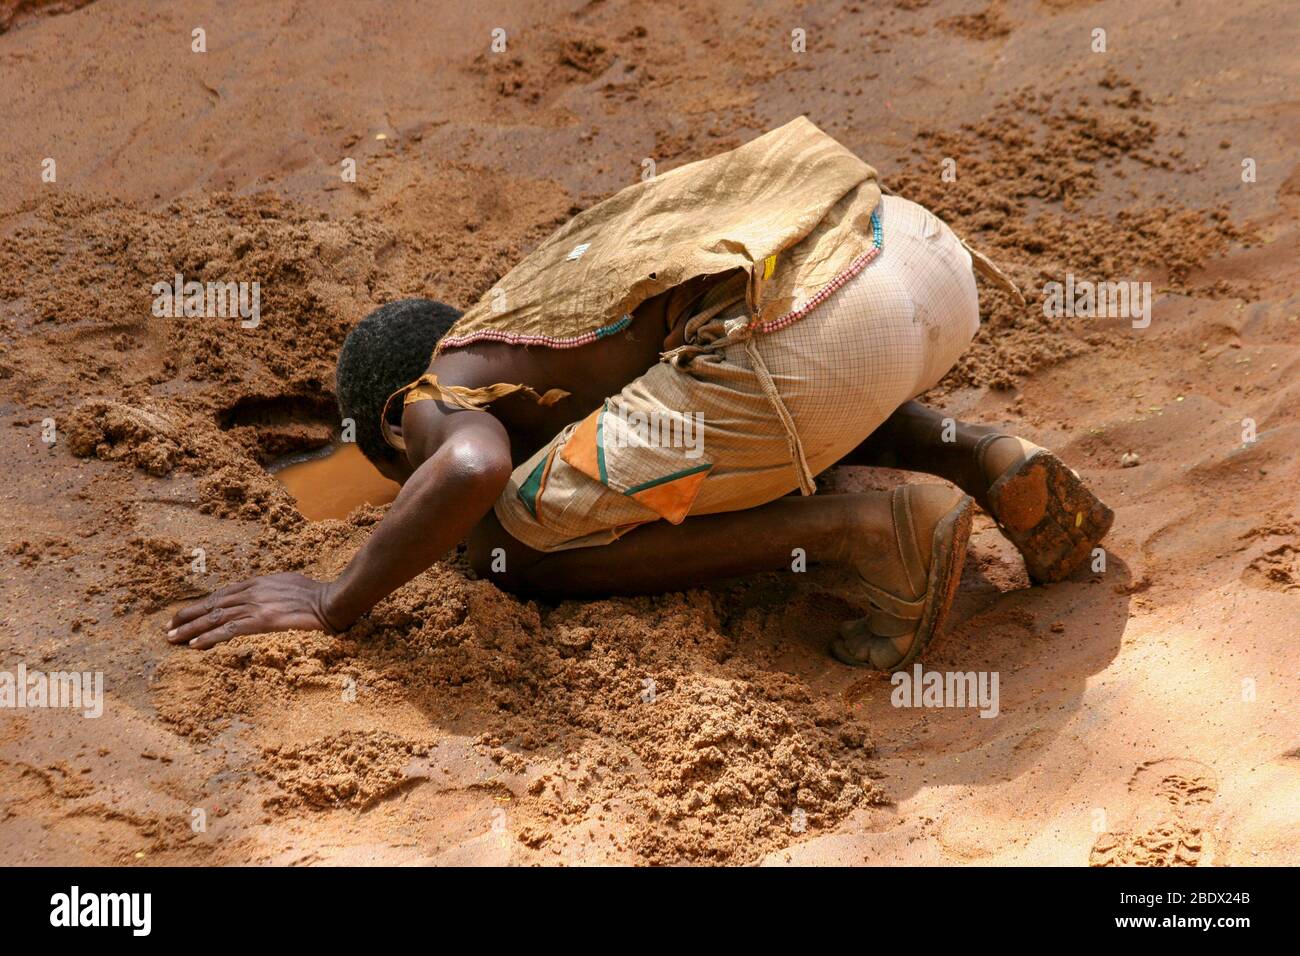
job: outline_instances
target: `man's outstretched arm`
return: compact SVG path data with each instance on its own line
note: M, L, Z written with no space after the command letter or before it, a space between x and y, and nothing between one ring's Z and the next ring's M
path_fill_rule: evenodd
M447 413L434 402L422 402L409 408L406 418L416 417L429 428L407 433L412 458L424 459L405 484L382 521L335 582L319 582L293 572L254 578L222 588L201 601L183 608L172 618L167 640L204 650L238 635L297 629L343 630L387 595L428 568L468 534L504 489L511 471L509 439L503 425L490 413L469 411Z

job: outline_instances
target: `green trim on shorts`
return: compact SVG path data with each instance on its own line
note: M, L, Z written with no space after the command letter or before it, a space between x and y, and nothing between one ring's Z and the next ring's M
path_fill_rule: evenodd
M686 469L636 485L626 490L624 494L629 496L641 491L685 477L711 468L713 463L706 463L701 465Z
M536 505L541 489L542 479L550 455L543 457L535 467L526 480L519 488L517 494L535 519L537 516Z

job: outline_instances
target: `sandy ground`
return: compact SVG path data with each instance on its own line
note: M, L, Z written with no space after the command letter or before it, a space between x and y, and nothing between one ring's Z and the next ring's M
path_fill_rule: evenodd
M545 2L478 4L0 1L0 452L4 459L0 669L103 671L107 702L98 720L52 709L0 710L0 858L10 863L499 863L1246 864L1294 862L1300 838L1300 746L1295 639L1300 615L1300 293L1300 67L1296 10L1271 3L903 0L860 4ZM663 169L731 147L803 112L1001 261L1032 296L1027 308L984 286L984 331L932 399L962 417L1006 424L1059 451L1118 513L1103 569L1048 588L1030 587L1015 553L981 516L950 631L925 660L932 669L999 672L1000 713L892 708L886 680L836 665L823 651L838 621L862 606L848 581L829 568L736 581L655 599L523 605L473 577L454 553L339 638L302 634L240 639L206 654L168 648L161 628L176 604L240 575L289 568L335 573L382 511L364 506L345 521L306 522L265 465L325 443L337 426L331 392L333 356L349 325L383 300L417 294L466 305L570 214L636 179L647 157ZM1149 329L1121 320L1043 318L1038 293L1066 276L1152 281L1157 297ZM262 324L153 318L149 286L179 271L188 278L261 282ZM896 482L890 473L843 468L823 477L827 492ZM506 53L489 51L495 27L506 29ZM206 30L207 53L191 52L194 28ZM1093 29L1106 30L1107 52L1091 52ZM791 52L794 28L806 30L807 52Z

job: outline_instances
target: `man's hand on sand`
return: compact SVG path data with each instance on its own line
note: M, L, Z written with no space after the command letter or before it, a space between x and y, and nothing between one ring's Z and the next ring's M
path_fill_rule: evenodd
M328 585L295 573L281 573L249 579L223 588L205 598L178 611L170 623L166 639L173 644L186 644L197 649L207 649L239 635L295 630L321 630L333 632L322 611Z

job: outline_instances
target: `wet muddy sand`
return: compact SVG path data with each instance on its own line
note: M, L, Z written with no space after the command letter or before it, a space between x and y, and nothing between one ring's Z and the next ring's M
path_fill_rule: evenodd
M507 5L237 4L0 3L0 152L0 452L8 464L0 542L0 668L102 671L108 699L99 720L54 710L0 711L0 854L13 863L518 863L1258 864L1293 861L1300 841L1300 730L1294 635L1300 612L1300 170L1295 11L1276 4L910 1L878 4L521 2ZM178 605L234 579L280 570L334 576L383 514L384 486L369 483L353 449L272 474L286 456L314 455L338 438L332 363L349 326L382 302L416 294L467 306L558 224L641 175L646 158L663 170L734 146L803 112L875 166L893 189L934 209L1033 293L1067 276L1152 282L1152 325L1049 316L982 285L982 333L930 399L959 417L1005 425L1057 451L1118 512L1103 566L1051 587L1031 587L1015 552L980 515L948 633L927 654L927 667L1000 673L1000 713L891 707L888 681L835 664L824 651L840 620L861 613L861 595L833 569L741 579L664 597L550 604L519 601L476 579L455 550L341 636L302 633L240 638L205 654L167 646L163 626ZM149 287L178 273L203 281L260 281L261 323L156 318ZM843 468L823 476L823 493L889 485L898 474ZM186 53L194 22L208 26L208 53ZM489 51L495 27L507 29L508 52ZM791 29L806 30L807 53L791 52ZM1100 24L1111 52L1089 49Z

